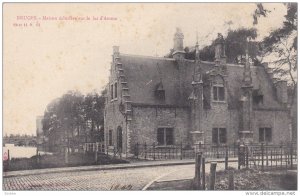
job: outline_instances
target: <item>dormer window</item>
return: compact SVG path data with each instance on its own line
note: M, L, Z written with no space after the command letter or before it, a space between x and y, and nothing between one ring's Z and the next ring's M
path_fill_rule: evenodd
M261 103L263 103L263 95L260 89L254 89L253 92L252 96L253 98L253 103L257 105Z
M162 82L158 83L156 86L155 93L155 97L160 100L165 100L165 90L164 90Z

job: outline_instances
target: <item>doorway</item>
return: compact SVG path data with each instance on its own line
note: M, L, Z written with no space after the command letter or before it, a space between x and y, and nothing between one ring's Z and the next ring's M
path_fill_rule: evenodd
M117 148L118 150L122 150L122 142L123 144L122 140L123 136L122 138L122 128L119 126L117 129Z

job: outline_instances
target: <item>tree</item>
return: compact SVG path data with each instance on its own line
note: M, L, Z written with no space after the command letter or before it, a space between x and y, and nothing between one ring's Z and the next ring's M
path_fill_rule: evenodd
M69 91L61 97L53 101L48 105L44 114L43 125L43 130L45 135L48 136L50 149L52 151L59 151L59 149L63 149L62 146L66 146L73 152L75 147L80 145L83 142L87 142L87 138L90 137L92 142L101 141L104 139L103 133L104 115L104 106L105 102L104 93L103 91L101 95L95 92L89 94L85 96L78 92L74 91ZM82 136L85 136L85 141L81 140Z
M245 56L247 43L247 38L250 37L254 40L257 36L257 30L254 28L249 29L243 28L239 28L241 29L233 30L229 30L229 31L225 39L225 47L227 59L227 62L232 63L244 63ZM214 40L211 44L202 48L199 52L200 59L204 61L214 61L215 55L215 44L216 40ZM251 42L247 45L249 45L249 56L255 61L257 61L256 56L258 49L259 46L257 42ZM190 59L195 59L195 49L191 50L192 49L185 49L185 51L187 51L185 58Z
M297 65L297 3L286 3L287 13L285 16L285 20L282 27L271 32L269 36L265 37L261 43L261 57L266 59L267 58L272 59L266 62L270 63L274 68L274 74L280 78L287 79L289 83L293 90L292 95L291 101L291 105L293 104L294 98L296 94L297 81L296 77ZM260 6L263 7L263 5Z
M297 12L297 3L285 3L287 13L285 16L285 20L282 27L275 30L271 32L269 36L265 37L261 43L261 57L270 60L266 60L274 69L275 76L288 81L289 86L288 90L290 110L289 115L292 120L291 126L292 124L293 139L297 138L297 101L296 97L297 89L297 77L296 79L297 71L297 25L298 21ZM263 10L263 5L259 5ZM267 14L262 16L267 17Z

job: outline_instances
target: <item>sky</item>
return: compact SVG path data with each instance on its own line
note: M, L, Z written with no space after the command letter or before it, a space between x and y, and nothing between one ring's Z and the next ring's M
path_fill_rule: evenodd
M195 46L198 31L200 47L208 45L216 38L218 33L225 35L228 29L247 28L253 27L253 21L252 14L257 6L253 3L137 3L22 3L5 3L3 9L3 134L36 134L36 118L44 113L46 106L54 99L59 97L69 90L78 90L84 94L94 91L101 91L105 86L108 80L113 45L119 45L121 53L151 56L163 56L168 53L173 46L173 36L177 27L181 28L184 35L184 46ZM260 40L272 30L281 27L287 10L284 5L279 3L268 3L263 5L272 12L265 18L259 18L259 22L256 26L259 35L257 39ZM71 16L84 18L85 20L59 20L63 15L67 19ZM104 16L117 20L103 20ZM232 24L228 25L229 20Z

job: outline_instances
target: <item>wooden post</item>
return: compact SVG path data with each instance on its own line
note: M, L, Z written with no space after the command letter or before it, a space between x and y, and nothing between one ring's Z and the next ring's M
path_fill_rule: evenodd
M210 169L210 179L209 186L209 190L214 190L215 188L216 171L216 169L217 163L215 162L211 162Z
M262 166L261 164L262 168L262 171L264 171L264 146L262 142L261 145L261 156Z
M137 143L136 146L137 160L139 157L139 143Z
M147 157L147 146L145 141L144 147L144 151L145 157L144 157L146 161Z
M155 143L153 143L153 149L154 161L156 159L155 154Z
M280 157L281 167L282 169L283 159L282 146L280 146Z
M241 160L240 151L240 146L238 143L238 170L240 170L240 166L241 162L240 164Z
M183 153L182 141L181 143L180 148L180 160L182 160L183 156L182 152Z
M268 169L269 163L269 156L268 158L269 154L268 149L268 143L266 146L266 153L265 151L266 157L266 165Z
M205 173L205 158L203 155L202 160L202 190L205 190L206 187L205 182L205 176L206 178Z
M202 155L200 154L196 154L195 161L195 172L194 183L194 187L196 190L200 190L201 188L201 163Z
M226 145L225 158L225 170L228 170L228 148Z
M229 173L229 177L228 182L229 183L228 186L228 190L234 190L234 171L230 171Z
M7 159L8 157L7 162L7 170L9 170L10 160L10 151L8 149L7 154Z
M248 148L245 149L246 153L246 167L248 170L249 166L249 152Z
M65 164L68 164L69 162L68 151L67 147L65 147Z
M98 147L96 142L95 146L96 144L95 153L95 163L99 162L98 161Z
M290 148L290 156L291 170L293 167L293 147L291 143Z

